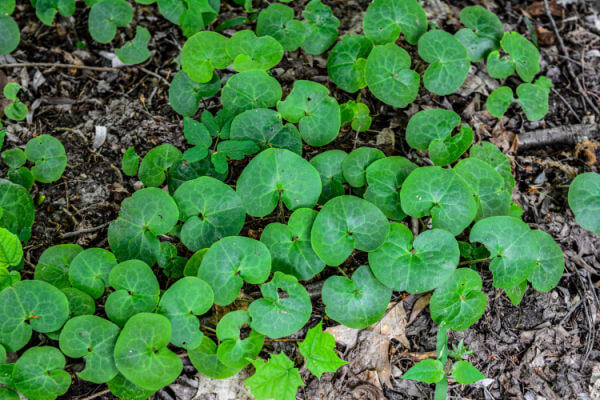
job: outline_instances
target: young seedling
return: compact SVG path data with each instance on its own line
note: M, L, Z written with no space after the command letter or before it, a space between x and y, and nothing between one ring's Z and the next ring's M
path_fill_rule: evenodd
M89 31L92 38L98 42L103 44L111 42L116 35L117 27L123 27L128 25L133 19L133 10L130 4L124 0L102 0L94 3L90 11L88 23Z
M600 175L596 173L585 173L577 176L571 184L568 194L568 203L575 216L577 223L586 229L596 233L600 234Z
M216 331L217 337L220 343L217 350L217 356L218 360L228 367L234 369L238 370L246 366L258 356L263 346L265 337L252 328L249 335L246 339L241 339L241 329L245 326L250 326L251 322L250 314L244 310L238 310L226 314L218 323Z
M305 39L301 46L303 50L310 54L322 54L330 48L336 40L338 36L338 28L340 23L339 19L335 17L330 7L322 3L321 0L311 0L305 7L302 15L305 19L304 23L305 33Z
M18 84L13 82L9 82L4 86L3 93L6 98L11 101L4 109L4 113L8 118L16 121L20 121L25 119L27 115L28 110L26 105L21 102L17 96L18 92L21 90L21 86Z
M133 40L123 45L120 49L116 49L115 52L121 61L126 65L140 64L147 60L151 55L148 49L148 44L151 38L150 32L145 28L138 26L136 29L136 34Z
M45 25L52 26L56 13L60 13L64 17L68 17L72 16L75 12L75 0L36 0L35 3L36 15Z
M343 90L353 93L367 86L365 78L365 68L368 56L373 48L373 43L368 39L363 36L357 35L350 35L345 37L334 46L329 55L327 65L328 75L335 84Z
M295 397L299 387L304 385L298 369L294 368L294 364L282 351L281 353L272 355L266 363L260 359L253 361L253 365L257 371L250 378L246 379L246 386L250 391L256 400L278 399L289 400Z
M413 45L416 44L420 37L426 32L428 27L427 16L417 0L374 0L368 7L363 22L363 29L367 38L371 39L377 45L395 42L402 33L407 42Z
M302 22L294 19L294 12L292 8L278 3L273 3L259 13L257 21L256 32L258 36L270 36L277 40L285 51L295 51L305 42L305 28Z

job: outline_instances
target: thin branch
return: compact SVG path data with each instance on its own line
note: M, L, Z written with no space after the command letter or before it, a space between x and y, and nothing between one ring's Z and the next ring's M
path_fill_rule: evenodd
M102 229L106 227L111 223L109 222L108 222L101 225L94 227L84 229L72 232L65 233L60 236L60 239L64 239L72 237L81 235L82 234L91 233Z
M93 394L89 396L80 399L83 400L90 400L101 396L106 394L110 393L110 389L105 389L101 391Z
M573 146L585 140L600 139L600 124L576 124L574 125L568 125L537 130L523 133L518 135L518 144L517 151L521 151L529 149L552 145L564 144Z

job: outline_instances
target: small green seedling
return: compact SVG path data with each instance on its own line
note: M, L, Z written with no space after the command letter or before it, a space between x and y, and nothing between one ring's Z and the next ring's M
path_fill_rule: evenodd
M508 57L501 57L499 51L492 51L487 58L487 63L488 73L493 77L499 79L504 79L511 75L516 71L520 78L526 82L531 82L540 69L539 59L540 55L538 50L535 45L516 32L506 32L500 42L502 50L508 54Z
M339 19L335 17L330 7L322 3L321 0L311 0L305 7L302 15L305 19L304 23L305 31L305 39L301 46L303 50L310 54L321 54L328 50L336 40L338 36L338 28L340 24Z
M368 106L366 104L356 101L351 100L340 105L341 123L342 126L348 123L350 123L353 130L357 132L363 132L368 131L371 126L372 120Z
M427 30L428 26L427 15L417 0L374 0L368 7L363 22L363 28L366 37L370 39L377 45L395 42L402 33L407 42L414 45Z
M27 115L28 110L26 105L21 102L17 96L18 92L21 90L21 86L18 83L10 82L6 84L3 90L3 93L6 98L11 101L4 109L4 114L9 118L16 121L20 121L25 119Z
M329 55L327 63L328 74L334 83L342 89L348 92L353 93L363 88L367 85L365 78L365 68L368 56L373 48L373 43L368 39L363 36L357 35L350 35L345 37L334 46Z
M90 11L88 23L89 31L93 39L100 43L108 43L113 40L116 34L117 27L123 27L129 24L133 18L133 10L130 4L124 0L103 0L95 2Z
M259 13L257 21L256 32L258 36L270 36L277 40L285 51L295 51L305 42L305 28L302 22L294 19L294 12L292 8L278 3L273 3Z
M480 6L470 6L464 8L460 14L461 21L467 28L458 31L455 36L463 45L469 53L471 62L479 62L488 56L490 52L500 49L500 42L504 34L504 29L502 23L496 15Z
M197 347L188 351L188 353L190 360L196 369L202 374L213 379L226 379L238 373L240 369L236 368L231 368L222 363L217 356L217 346L214 341L207 336L203 336L201 344Z
M250 332L249 336L244 339L241 338L241 331L242 327L249 326L251 322L250 314L244 310L237 310L227 314L219 321L216 331L217 337L220 343L217 350L217 356L218 360L228 367L234 369L238 370L248 365L254 359L259 355L264 343L265 337L253 329Z
M577 223L586 229L596 233L600 234L600 175L596 173L584 173L576 177L571 184L568 195L568 203L575 216Z
M75 12L75 0L36 0L35 3L36 15L45 25L52 26L56 13L60 13L64 17L68 17L72 16Z
M542 119L547 114L549 106L548 104L550 91L553 85L551 81L544 76L540 76L534 83L523 83L517 87L517 98L515 98L512 89L506 86L500 87L490 94L486 102L486 107L489 113L498 118L502 118L512 103L515 102L521 106L528 120L535 121Z
M151 38L150 32L145 28L138 26L136 29L136 34L133 40L126 43L122 48L114 50L119 58L124 64L129 65L140 64L147 60L151 55L148 49L148 44Z
M31 139L26 145L25 152L27 159L35 164L31 169L31 174L36 181L43 183L51 183L57 181L62 175L67 165L67 159L65 150L61 142L57 139L49 135L40 135L39 137Z

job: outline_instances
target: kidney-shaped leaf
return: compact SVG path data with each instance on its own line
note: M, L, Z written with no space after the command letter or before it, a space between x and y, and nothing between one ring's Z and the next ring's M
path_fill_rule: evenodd
M264 36L269 35L278 41L285 51L295 51L305 41L305 31L304 26L301 21L294 20L294 10L287 6L277 3L273 3L259 13L257 21L256 32L258 36Z
M2 210L0 217L0 226L5 228L18 236L22 241L26 242L31 237L31 228L33 224L35 211L32 198L27 190L21 185L14 184L7 180L0 179L0 207Z
M295 125L291 124L282 125L282 116L277 112L273 110L264 108L259 108L245 111L234 118L231 125L230 134L230 139L242 141L249 140L256 143L262 148L272 147L279 148L284 148L301 155L302 153L302 139Z
M367 147L359 147L351 152L342 162L342 171L345 179L352 187L363 187L366 183L366 170L368 166L377 160L385 158L385 154L379 149Z
M248 311L252 319L251 325L253 329L263 334L275 339L290 335L302 328L309 320L312 310L312 305L307 291L298 281L295 277L278 272L276 272L270 282L261 285L261 290L263 298L256 300L250 304ZM287 292L287 297L279 296L279 291Z
M33 176L37 181L44 183L50 183L59 179L66 168L67 162L67 158L65 154L65 150L61 142L57 139L49 135L40 135L39 137L31 139L27 144L25 150L25 154L29 160L36 164L30 169Z
M213 379L226 379L236 374L240 370L235 368L229 368L218 359L217 352L217 346L212 339L207 336L204 336L200 345L193 349L188 350L188 353L190 360L196 369L203 375Z
M151 38L151 34L147 29L137 25L136 30L136 34L133 40L126 43L120 49L115 49L115 53L124 64L129 65L139 64L147 60L152 55L148 49L148 44Z
M367 84L365 80L365 70L366 60L373 47L372 41L360 35L350 35L345 37L333 47L328 57L327 66L328 74L332 81L343 90L353 93L365 87Z
M217 350L217 354L218 360L228 367L237 370L244 367L257 357L263 347L264 341L264 336L252 329L247 338L241 339L240 331L243 326L250 325L250 316L246 310L238 310L229 313L222 317L217 326L216 333L220 343Z
M407 40L410 44L416 44L420 36L426 32L428 25L426 13L417 0L374 0L368 7L363 22L363 29L367 37L377 44L394 43L402 32Z
M472 62L477 62L482 60L492 51L498 49L504 33L504 29L502 24L498 17L493 13L480 6L469 6L462 9L460 16L461 22L469 29L461 29L455 35L456 37L468 51Z
M491 52L488 58L488 64L496 60L504 65L508 62L511 64L523 81L527 82L531 82L540 69L539 59L540 55L538 50L533 43L529 41L520 34L516 32L506 32L501 41L501 47L509 55L510 59L498 59L498 52ZM501 79L507 74L495 74L493 69L489 70L491 76ZM509 75L513 73L511 71Z
M232 68L239 72L251 70L268 70L278 64L281 60L283 56L283 49L281 45L277 40L270 36L265 36L257 37L252 30L243 30L235 33L229 40L226 47L229 56L234 60Z
M89 248L77 254L73 259L70 264L68 272L69 280L72 286L81 290L89 294L96 300L104 294L105 288L109 286L109 275L111 270L117 263L115 256L107 250L99 248Z
M538 230L533 230L531 234L533 235L537 243L539 251L537 257L536 264L529 278L534 288L539 291L546 292L556 287L562 276L564 269L564 256L560 247L548 233Z
M168 319L162 315L145 313L132 316L127 322L117 340L114 351L114 356L117 368L125 378L144 389L156 391L168 385L178 377L182 370L183 366L179 357L167 348L171 335L171 327Z
M203 31L195 34L186 41L181 53L181 65L183 69L191 79L199 83L205 83L210 81L213 77L215 68L220 69L225 68L231 63L233 59L226 50L226 47L229 39L218 33L210 31Z
M332 198L343 195L345 192L343 185L345 181L342 170L342 163L348 154L342 150L328 150L315 156L310 160L310 164L319 172L322 185L322 192L318 201L319 204L324 204Z
M249 109L260 108L267 108L275 106L282 96L282 88L278 81L264 71L260 70L251 70L239 73L228 79L222 90L221 99L224 109L228 110L234 114L238 114Z
M184 116L192 116L198 111L202 98L210 97L218 93L221 88L221 81L216 71L211 79L205 83L198 83L189 78L189 76L182 70L175 74L169 88L169 102L174 111Z
M116 33L117 27L123 27L129 24L133 18L133 10L130 4L124 0L102 0L93 4L89 15L88 26L90 34L95 41L105 44L112 41Z
M600 234L600 174L594 173L584 173L577 176L572 182L569 188L568 197L569 206L573 212L577 223L586 229L596 233Z
M165 171L175 163L182 159L182 153L173 145L165 143L150 150L143 159L140 165L139 172L139 178L147 187L157 187L163 184L165 177Z
M72 261L83 249L81 246L75 244L63 244L50 247L45 250L40 257L34 273L34 279L47 282L55 286L60 289L65 288L70 286L68 275L70 265Z
M66 362L65 358L57 348L49 346L44 346L40 347L33 347L27 350L19 359L15 364L12 375L12 381L14 386L22 395L31 400L43 400L52 399L66 393L71 383L71 376L64 370Z
M331 7L325 5L319 0L312 0L306 5L302 14L306 21L304 22L305 32L305 39L301 46L308 54L320 54L326 51L336 40L338 36L338 27L340 23L339 19L334 16Z

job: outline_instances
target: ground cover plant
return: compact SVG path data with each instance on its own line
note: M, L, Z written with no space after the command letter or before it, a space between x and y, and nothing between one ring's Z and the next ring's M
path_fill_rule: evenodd
M374 0L365 11L362 35L345 35L330 7L317 0L308 1L298 21L291 7L277 2L262 9L242 0L247 16L215 26L220 1L160 1L156 5L164 17L179 26L187 39L180 52L181 69L172 78L168 100L182 119L185 149L163 142L140 156L132 146L122 155L121 173L140 179L140 189L122 201L118 217L109 224L105 247L86 247L65 243L45 248L29 277L22 250L31 237L35 205L30 192L35 184L59 181L68 163L62 143L46 133L31 139L24 148L5 149L0 156L9 169L0 186L0 394L5 398L53 399L67 393L73 379L66 360L84 360L76 379L106 385L114 395L125 400L146 399L178 378L183 369L183 354L203 376L225 380L252 364L254 372L245 385L255 399L294 399L303 383L299 363L318 378L347 364L336 351L334 337L324 330L324 324L366 329L385 315L394 292L417 294L431 292L430 315L438 326L435 356L416 363L401 377L435 385L435 399L446 399L449 381L469 385L486 377L468 361L471 352L462 344L448 343L449 332L467 330L483 316L488 301L480 274L491 271L495 288L503 289L512 303L518 306L529 287L544 293L556 287L565 268L563 251L549 234L522 222L522 210L510 197L515 188L510 161L494 143L477 141L472 128L454 111L440 107L415 112L403 133L408 146L423 155L418 164L399 154L388 155L374 147L357 146L348 152L330 147L347 123L355 135L368 130L378 114L360 100L366 94L394 108L406 108L425 92L441 97L456 92L466 80L472 63L483 63L491 79L513 79L490 94L485 103L489 114L501 118L515 102L529 121L537 121L546 115L552 82L540 73L538 48L518 32L506 32L497 16L480 6L465 7L459 16L464 28L452 34L432 25L417 0ZM341 104L327 84L296 79L286 92L271 73L287 53L298 50L313 55L326 54L329 79L342 91L358 95ZM90 37L104 45L133 20L133 5L124 0L88 1ZM569 190L569 204L582 227L600 233L600 178L588 172L575 178ZM114 52L124 64L137 64L149 59L150 30L137 26L133 39ZM38 19L50 26L57 14L68 18L76 12L75 1L35 1ZM311 327L298 344L302 363L283 352L265 354L265 342L288 338L307 326ZM2 9L0 52L10 53L19 43L11 4ZM17 83L4 87L6 117L17 122L27 117L27 106L19 100ZM319 295L326 312L316 319L306 283L320 274L327 275ZM248 219L270 220L258 237L240 235ZM220 94L221 108L212 111L202 107L204 99ZM248 300L242 291L252 286L261 296ZM349 268L347 262L358 255L362 263ZM249 27L230 34L224 31L243 24ZM238 176L230 177L235 164L243 166ZM249 304L237 308L239 298ZM148 7L153 1L136 1Z

